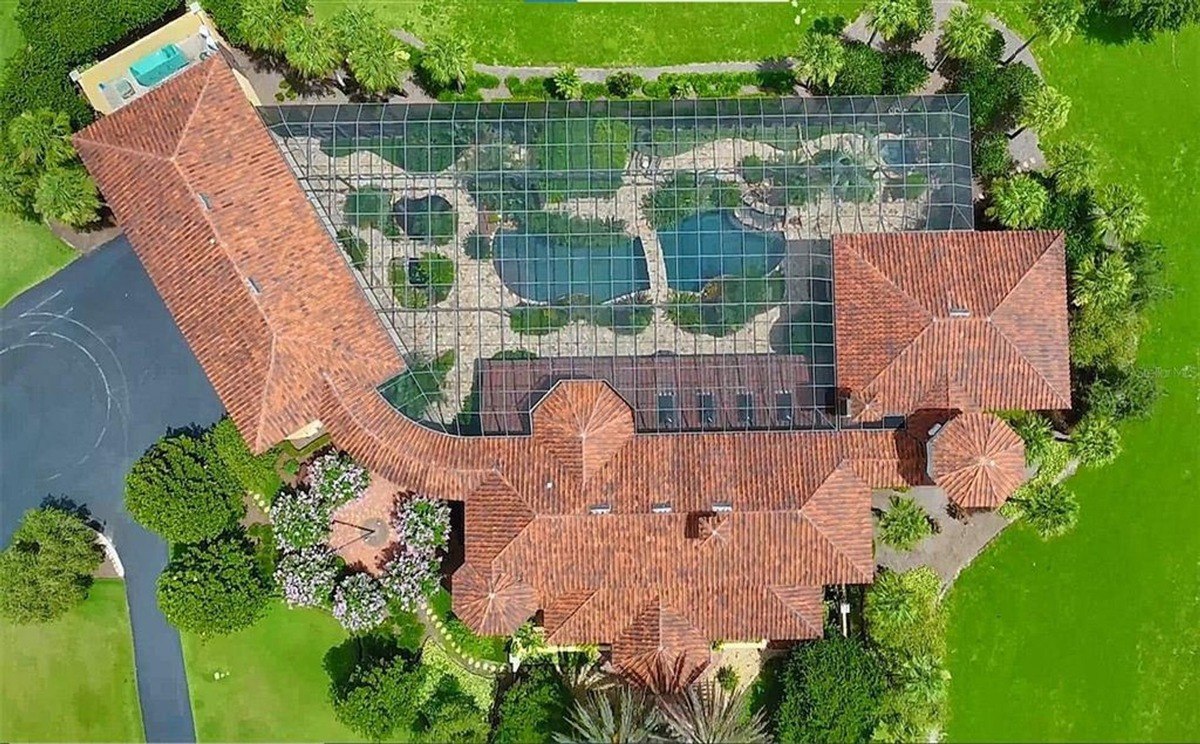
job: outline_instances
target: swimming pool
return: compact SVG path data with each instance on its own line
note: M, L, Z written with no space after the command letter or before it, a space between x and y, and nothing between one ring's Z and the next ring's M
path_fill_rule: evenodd
M680 291L699 292L708 281L723 275L765 275L777 267L785 255L786 245L782 234L748 229L742 226L727 209L702 212L686 218L673 227L658 230L658 236L665 261L669 288Z
M552 302L570 296L586 295L595 303L649 289L649 276L641 240L634 238L605 247L570 245L568 237L533 235L517 230L502 230L496 234L493 244L494 265L501 279L508 288L525 299L540 302Z

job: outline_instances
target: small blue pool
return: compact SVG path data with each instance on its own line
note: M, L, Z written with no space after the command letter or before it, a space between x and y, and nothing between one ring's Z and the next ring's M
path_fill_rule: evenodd
M782 234L748 229L742 226L728 210L701 212L686 218L671 228L657 230L665 261L669 288L679 291L699 292L708 281L723 275L764 275L776 268L784 258L786 247Z
M593 302L601 302L632 293L649 289L649 279L644 252L640 239L633 239L602 248L569 244L570 237L548 237L544 235L532 235L516 230L502 230L496 234L493 244L494 265L501 279L508 288L525 299L540 302L551 302L573 295L588 295Z

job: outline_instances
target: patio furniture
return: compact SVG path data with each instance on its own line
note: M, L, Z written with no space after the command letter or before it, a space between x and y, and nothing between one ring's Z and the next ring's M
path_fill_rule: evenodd
M134 96L135 92L136 92L132 84L126 78L121 78L115 81L114 86L121 99L128 99Z

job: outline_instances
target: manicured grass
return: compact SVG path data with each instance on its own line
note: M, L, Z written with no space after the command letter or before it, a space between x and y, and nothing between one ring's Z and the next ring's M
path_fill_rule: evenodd
M1106 159L1105 178L1136 185L1147 198L1151 224L1146 236L1166 243L1175 295L1155 308L1141 357L1163 371L1166 393L1151 420L1124 427L1125 453L1111 468L1080 474L1068 483L1082 502L1078 529L1064 538L1044 544L1024 529L1009 530L961 576L950 597L951 694L948 739L970 741L1092 740L1195 740L1200 737L1200 537L1200 501L1197 497L1200 444L1195 422L1200 411L1200 275L1194 259L1200 239L1200 148L1195 134L1200 130L1200 27L1162 37L1151 43L1107 44L1081 38L1057 48L1035 48L1049 81L1073 99L1070 126L1064 136L1093 140ZM1013 3L1000 8L1011 17Z
M276 741L280 742L323 741L361 741L359 737L336 720L328 699L329 678L322 662L327 651L347 640L348 635L327 612L314 609L289 609L279 601L258 624L236 634L204 640L183 633L183 646L198 740L204 742Z
M532 3L521 0L417 0L374 4L392 26L406 29L425 39L441 31L469 40L480 62L511 65L567 63L580 66L655 65L732 60L754 61L789 54L795 49L801 32L817 17L842 15L850 22L864 3L851 0L826 0L802 3L810 7L800 12L788 3ZM318 16L325 17L354 0L313 0ZM802 22L798 27L794 21L799 12Z
M144 741L144 737L137 694L129 614L122 580L97 580L84 604L61 619L45 625L14 626L0 621L0 741Z
M0 61L6 60L11 54L23 44L22 34L16 23L15 16L17 5L17 0L0 0Z

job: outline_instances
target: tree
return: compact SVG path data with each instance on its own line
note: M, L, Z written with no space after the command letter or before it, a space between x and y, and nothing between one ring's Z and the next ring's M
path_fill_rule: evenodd
M885 681L883 671L877 658L858 639L835 637L829 639L801 643L789 652L782 670L782 696L774 715L775 738L784 742L866 742L876 724Z
M910 50L894 50L883 54L883 83L882 92L886 95L910 95L920 90L929 82L930 74L923 56L918 52Z
M75 158L76 153L70 141L71 125L69 117L64 113L43 109L24 111L8 124L8 138L16 164L33 169L47 169L63 165Z
M430 742L487 742L490 729L487 712L479 708L474 698L463 690L460 681L453 676L444 675L437 682L427 699L422 704L415 728L422 738Z
M1142 419L1148 416L1161 392L1159 376L1155 370L1138 367L1128 369L1109 368L1102 371L1085 391L1085 399L1089 412L1116 421L1128 418Z
M981 61L986 59L991 49L993 34L993 28L988 24L986 13L975 6L955 6L942 24L939 44L943 57L971 61Z
M282 54L285 50L285 35L294 24L294 16L285 5L284 0L244 0L242 15L238 28L240 35L252 49L274 55Z
M329 76L338 67L344 56L339 50L334 33L325 24L306 19L297 19L291 23L284 36L283 43L285 57L289 65L306 79L320 79Z
M1079 506L1074 494L1061 483L1040 479L1022 486L1009 501L1014 507L1014 517L1025 520L1043 540L1063 535L1071 531L1077 523Z
M1051 45L1070 40L1084 11L1082 0L1029 0L1026 7L1028 15L1036 30L1002 63L1008 64L1037 39L1044 38L1046 44Z
M933 15L932 6L929 0L872 0L868 7L871 18L868 24L872 32L867 44L873 44L877 34L890 42L905 36L919 36L930 30L933 24Z
M367 573L353 573L343 578L336 586L333 594L332 613L350 633L361 633L374 629L383 623L387 616L387 604L381 584Z
M521 666L517 678L504 692L497 707L497 724L492 735L492 744L550 744L556 735L567 734L566 718L572 702L571 694L554 667L546 663L534 663Z
M988 132L977 139L973 146L973 161L976 175L983 179L994 179L1009 175L1013 168L1013 161L1010 152L1010 141L1002 132Z
M1050 85L1040 85L1032 94L1022 101L1018 121L1020 128L1013 136L1028 128L1032 129L1041 136L1057 131L1066 125L1071 107L1071 99Z
M206 439L181 434L163 438L143 454L134 464L126 479L125 507L137 522L171 542L193 542L215 536L233 526L244 515L243 490Z
M438 88L443 89L452 86L461 91L471 71L472 63L469 46L460 37L441 35L430 40L420 56L418 65L428 81Z
M1099 309L1112 308L1126 303L1130 300L1134 277L1122 254L1114 251L1109 253L1100 260L1094 255L1086 256L1072 276L1072 300L1074 304L1081 307L1091 305Z
M928 516L913 498L893 495L890 500L890 508L879 518L879 538L885 544L901 550L909 550L932 533Z
M828 89L833 85L845 62L846 50L840 39L834 35L810 32L803 37L797 53L796 68L800 81L814 91Z
M360 87L373 94L381 95L401 86L405 72L408 68L409 54L391 33L384 32L362 42L347 52L347 63Z
M197 543L180 545L157 581L158 605L170 623L179 629L203 636L231 633L251 625L261 617L270 598L270 580L261 573L251 544L239 530Z
M876 50L862 43L854 42L845 45L844 58L841 69L829 90L832 95L878 95L882 92L884 81L884 70L883 55Z
M996 179L992 187L991 202L986 211L987 216L995 220L1005 227L1013 229L1022 229L1036 226L1041 219L1049 200L1048 194L1044 186L1028 174L1019 174L1009 177Z
M714 742L736 742L740 744L765 744L770 741L761 712L750 712L744 691L728 691L710 682L705 685L692 685L681 693L662 699L660 705L663 717L675 740L695 744L708 744Z
M1145 210L1145 201L1139 191L1121 184L1108 184L1096 194L1096 207L1095 220L1102 233L1115 240L1126 241L1134 239L1143 228L1148 220Z
M76 515L58 508L49 507L26 511L13 535L11 544L0 555L0 616L17 624L44 622L60 617L86 599L94 571L102 562L102 551L97 543L95 533Z
M582 81L576 70L572 67L565 67L555 72L552 79L554 93L557 98L567 100L573 100L582 97Z
M1082 419L1071 433L1071 445L1073 454L1079 458L1081 464L1087 466L1101 466L1109 464L1117 458L1121 451L1121 442L1120 433L1111 419L1098 413L1092 413Z
M1094 148L1090 143L1073 140L1044 144L1043 150L1047 164L1047 173L1053 178L1056 190L1069 195L1076 195L1093 188L1096 182L1098 167Z
M1007 423L1020 437L1025 445L1026 459L1029 464L1033 464L1041 462L1055 442L1054 431L1049 420L1044 416L1035 412L1021 411L1007 417Z
M920 567L904 572L887 571L879 575L868 591L865 614L870 638L883 655L893 661L901 661L919 654L926 654L941 658L944 653L944 614L939 601L941 580L929 567Z
M56 219L72 227L84 227L96 221L100 207L100 199L95 183L85 169L80 166L51 167L39 176L34 196L34 210L45 219Z
M614 690L593 691L577 699L567 719L572 733L555 735L555 742L569 743L609 742L613 744L632 744L655 739L663 724L657 709L643 691L634 692L630 687L622 685Z
M1159 31L1178 31L1185 25L1197 22L1200 18L1200 0L1103 0L1095 5L1100 13L1131 24L1136 32L1144 38L1149 38Z
M376 741L385 740L395 731L410 729L416 718L418 701L413 692L422 687L426 675L425 670L408 657L397 655L382 659L372 658L360 661L343 684L334 679L330 689L330 696L335 715L343 724L360 735Z

